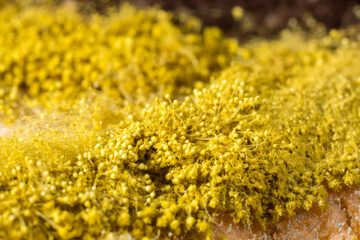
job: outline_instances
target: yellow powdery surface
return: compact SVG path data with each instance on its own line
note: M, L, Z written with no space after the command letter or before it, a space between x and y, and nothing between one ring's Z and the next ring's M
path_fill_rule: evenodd
M174 25L170 14L157 9L140 10L128 5L104 15L81 15L77 10L49 5L22 8L6 5L0 11L0 102L0 114L2 121L0 143L0 238L11 239L96 239L130 235L136 239L167 238L186 235L191 238L212 238L212 223L219 213L228 212L234 221L247 225L257 222L263 229L273 226L283 217L294 216L299 209L309 210L315 205L325 209L329 203L326 185L338 191L342 185L359 185L360 143L360 38L358 26L328 33L316 24L308 34L298 29L286 30L275 40L256 39L241 46L233 39L226 38L220 30L215 28L203 28L197 19L181 16Z

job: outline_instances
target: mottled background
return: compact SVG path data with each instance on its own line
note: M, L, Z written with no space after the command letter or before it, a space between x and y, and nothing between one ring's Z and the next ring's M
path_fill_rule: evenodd
M184 11L198 17L203 21L205 25L215 25L220 27L227 32L234 32L238 23L235 22L231 14L231 9L235 6L240 6L245 10L248 23L247 30L253 34L258 35L270 34L275 33L287 26L289 18L297 18L301 23L303 15L309 13L318 21L322 23L328 28L341 28L357 21L353 9L355 5L360 5L360 0L131 0L130 2L140 6L151 6L158 5L167 10L178 12ZM83 9L96 9L102 11L104 7L111 5L115 6L125 1L123 0L75 0L84 4Z

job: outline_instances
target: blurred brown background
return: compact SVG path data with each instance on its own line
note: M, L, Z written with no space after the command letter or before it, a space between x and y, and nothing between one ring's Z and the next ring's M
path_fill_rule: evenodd
M237 24L234 20L231 14L231 9L235 6L241 6L245 11L253 26L249 31L253 31L254 34L260 34L275 33L287 26L289 18L297 18L301 23L302 15L309 13L318 21L325 24L326 28L341 28L357 21L353 9L355 5L360 5L360 0L129 0L127 1L143 7L148 6L159 5L166 10L169 10L177 12L184 11L198 17L203 21L205 25L215 25L220 27L225 31L231 32ZM84 8L102 10L108 5L117 6L125 0L75 0L84 4Z

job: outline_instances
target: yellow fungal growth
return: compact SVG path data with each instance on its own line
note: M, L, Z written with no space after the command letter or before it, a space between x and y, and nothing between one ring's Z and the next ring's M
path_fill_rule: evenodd
M183 25L177 26L171 23L171 14L158 9L140 10L126 4L118 11L113 12L106 16L95 15L83 16L70 7L61 7L54 9L47 7L29 7L23 9L10 5L3 8L0 15L1 23L0 30L5 33L0 38L2 60L0 67L2 106L2 114L7 121L13 121L23 114L17 111L16 106L21 105L24 110L32 112L39 107L51 110L74 111L86 111L79 105L92 100L88 98L100 98L98 105L105 99L114 102L113 117L118 118L117 108L124 106L145 104L149 99L167 94L177 96L190 93L195 82L207 82L210 75L228 65L237 50L238 45L235 40L224 38L220 30L213 28L208 28L201 30L199 26L191 26L192 18L184 19ZM97 109L103 106L91 107Z
M360 184L360 43L359 26L353 26L346 30L332 30L329 34L317 25L308 33L286 30L274 41L258 39L239 46L236 40L227 38L218 28L200 28L197 19L182 16L177 26L173 23L171 14L155 8L140 10L128 4L105 15L92 14L86 15L65 7L56 8L51 4L24 8L7 4L0 9L0 105L1 114L0 161L0 238L17 239L108 239L131 236L136 239L170 239L184 235L194 238L212 239L211 223L218 212L228 212L237 221L249 226L256 221L264 228L271 226L283 216L294 216L298 209L309 209L316 204L323 208L327 205L327 186L338 190L344 185Z

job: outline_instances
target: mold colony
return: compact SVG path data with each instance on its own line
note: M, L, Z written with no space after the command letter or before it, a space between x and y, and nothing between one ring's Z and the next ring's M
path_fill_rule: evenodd
M15 239L80 238L91 239L130 235L139 240L180 236L212 238L214 220L225 211L236 222L246 225L256 222L262 229L271 229L284 217L294 216L301 209L328 208L328 189L340 190L342 185L359 185L360 106L359 26L328 32L309 19L310 32L304 33L294 23L275 40L256 39L240 46L236 40L227 38L218 28L203 28L196 18L180 16L178 25L173 24L171 14L157 9L140 10L128 5L106 15L82 15L71 6L55 8L51 3L25 8L20 2L17 6L8 4L1 8L0 39L1 116L3 124L0 145L0 237Z

